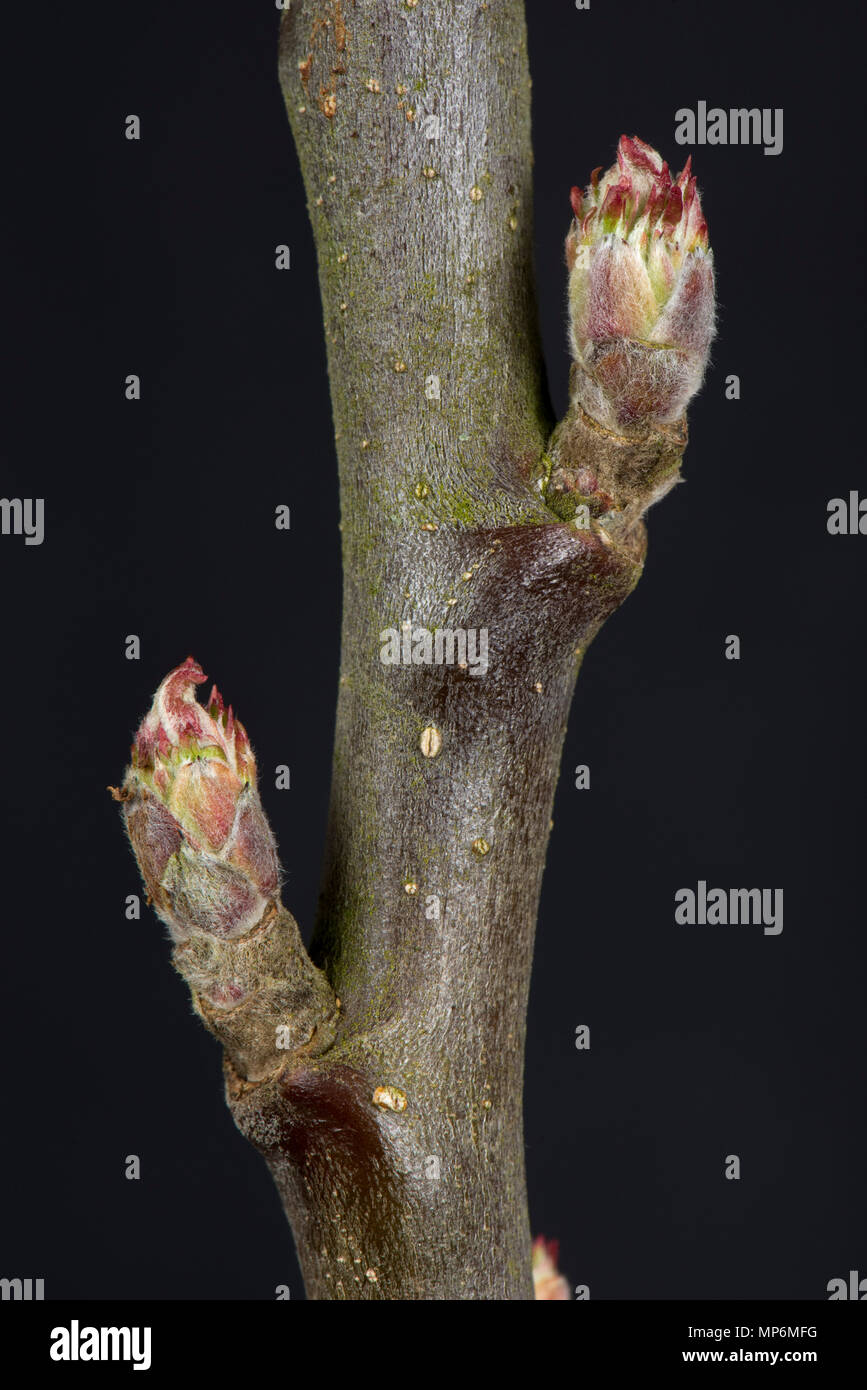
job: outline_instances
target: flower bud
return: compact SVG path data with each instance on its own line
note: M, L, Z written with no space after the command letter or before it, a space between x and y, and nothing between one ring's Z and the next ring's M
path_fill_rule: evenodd
M586 375L583 403L597 422L615 431L642 423L654 424L675 422L701 383L714 330L714 286L713 259L690 158L675 181L658 153L639 139L621 136L616 165L600 178L597 168L585 193L574 187L571 194L574 221L566 240L571 343L576 360Z
M245 933L260 920L269 901L279 893L279 869L274 840L257 795L255 762L245 730L214 686L205 709L196 702L196 689L206 678L191 656L163 680L134 740L131 765L117 799L122 801L127 830L151 901L177 941L197 932L230 938Z
M571 1290L566 1280L559 1272L557 1266L559 1250L557 1241L547 1241L541 1236L534 1241L532 1249L532 1269L536 1301L571 1301Z

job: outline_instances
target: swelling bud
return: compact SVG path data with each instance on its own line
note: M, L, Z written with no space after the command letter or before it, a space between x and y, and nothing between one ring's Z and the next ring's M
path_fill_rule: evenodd
M714 262L690 159L674 181L660 155L642 140L623 136L618 144L617 163L601 177L597 168L586 191L572 188L573 222L566 240L571 348L579 368L581 404L598 423L615 432L675 422L701 384L714 331Z
M279 868L274 840L257 795L255 760L245 731L214 685L205 708L196 701L196 689L207 677L191 656L163 680L137 733L122 789L110 789L121 804L126 827L150 900L177 943L199 933L221 938L241 936L257 924L279 889Z

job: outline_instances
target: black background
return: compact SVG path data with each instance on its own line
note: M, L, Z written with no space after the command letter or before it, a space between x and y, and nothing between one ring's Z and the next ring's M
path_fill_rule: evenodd
M784 150L775 158L752 146L693 150L718 271L719 333L705 387L691 408L685 483L650 515L650 555L642 584L595 641L581 674L566 745L543 896L528 1030L526 1132L533 1230L560 1239L563 1270L598 1298L824 1298L827 1280L867 1266L865 1231L863 805L863 538L827 535L826 501L863 486L863 84L853 5L633 3L531 0L528 17L534 104L537 275L547 364L557 413L566 403L564 240L570 187L612 160L620 132L640 134L680 168L674 112L685 105L784 107ZM276 10L266 2L154 3L33 8L7 20L3 61L4 331L2 496L46 498L45 544L1 538L2 618L4 1064L0 1276L45 1277L48 1298L272 1299L279 1283L304 1296L290 1237L264 1163L236 1132L223 1102L218 1047L194 1018L156 917L125 920L125 895L143 890L105 784L120 781L131 734L161 677L191 651L241 713L265 769L289 763L292 791L263 790L288 875L285 899L309 933L327 805L340 608L338 495L315 260L297 162L276 79ZM674 892L697 884L785 889L785 928L675 926ZM124 400L124 377L141 374L143 400ZM291 245L292 271L274 270L274 246ZM274 530L276 504L292 507L292 531ZM575 791L572 768L589 763L592 789ZM591 1051L574 1050L577 1024L591 1025ZM725 1156L740 1155L742 1180L724 1180ZM142 141L124 139L124 118L141 116ZM726 635L741 636L741 661L724 659ZM125 1180L124 1158L141 1156L142 1180ZM125 660L125 636L141 637L141 661ZM740 375L742 399L725 400L727 374Z

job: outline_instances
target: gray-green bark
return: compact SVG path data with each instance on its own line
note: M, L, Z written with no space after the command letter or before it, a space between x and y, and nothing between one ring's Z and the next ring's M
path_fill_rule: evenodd
M295 0L281 27L280 77L300 158L317 248L340 475L345 588L341 667L331 809L320 916L311 953L341 1001L336 1038L324 1051L290 1053L271 1078L253 1083L230 1047L226 1084L235 1119L269 1162L293 1227L309 1298L532 1299L521 1116L525 1020L535 922L562 742L578 667L589 641L639 577L645 537L639 511L666 483L684 441L674 432L628 440L599 430L575 402L553 440L545 406L532 276L530 86L521 0L458 4L442 0ZM383 665L381 632L487 629L490 665L484 676L449 664ZM580 530L568 518L589 477L598 497L589 529ZM289 445L286 466L310 468ZM287 391L287 412L305 408Z

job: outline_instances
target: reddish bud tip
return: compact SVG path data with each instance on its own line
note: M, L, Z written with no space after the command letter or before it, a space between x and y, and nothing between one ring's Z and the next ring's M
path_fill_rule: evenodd
M571 1301L570 1287L558 1270L559 1245L557 1241L548 1241L542 1236L538 1236L532 1245L532 1268L536 1301Z

